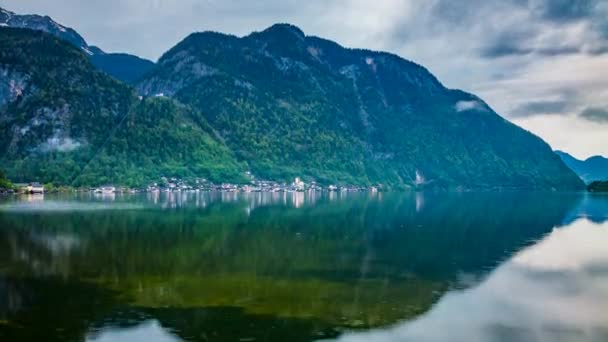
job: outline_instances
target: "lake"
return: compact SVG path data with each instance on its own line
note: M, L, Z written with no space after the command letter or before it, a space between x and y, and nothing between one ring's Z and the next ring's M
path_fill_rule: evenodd
M154 193L131 195L96 195L92 194L9 197L0 198L0 341L313 341L317 340L390 342L405 341L608 341L608 196L556 193L228 193Z

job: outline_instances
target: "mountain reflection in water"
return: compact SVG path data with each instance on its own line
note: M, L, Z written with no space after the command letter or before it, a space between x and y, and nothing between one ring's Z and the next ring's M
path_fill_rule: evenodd
M448 292L429 312L410 322L402 323L390 328L364 333L348 334L337 340L347 342L366 341L370 342L411 341L480 341L608 341L608 241L608 224L596 224L586 219L580 219L569 226L556 229L548 236L536 244L519 252L492 272L482 283L469 289Z
M159 194L100 197L49 197L28 201L10 199L0 202L0 340L17 341L36 340L145 341L308 341L330 338L351 341L597 341L607 340L608 322L601 313L607 312L608 248L606 220L608 209L608 197L550 193L376 194L186 194Z

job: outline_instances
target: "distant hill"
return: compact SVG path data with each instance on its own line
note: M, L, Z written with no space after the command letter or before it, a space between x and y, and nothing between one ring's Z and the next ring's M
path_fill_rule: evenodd
M0 125L0 164L7 173L8 178L16 182L37 181L71 185L97 185L108 183L131 185L144 185L163 176L173 176L185 178L202 177L218 182L242 180L246 166L236 160L234 155L218 138L215 132L199 113L170 99L160 98L139 99L131 87L95 69L81 49L43 32L24 29L0 28Z
M593 156L583 161L575 158L566 152L560 151L555 151L556 154L559 155L566 165L572 169L584 181L588 184L594 181L608 180L608 159L601 156Z
M593 192L608 192L608 181L595 181L591 183L590 183L588 187L588 191Z
M146 73L154 67L154 63L148 60L137 57L129 54L119 53L103 54L95 54L90 57L93 64L99 69L120 80L130 84L134 84Z
M389 53L345 48L332 41L305 35L297 26L277 24L261 32L256 32L242 38L213 32L193 33L167 52L137 86L141 94L152 95L161 93L199 110L241 160L247 161L255 174L266 178L287 179L298 176L319 181L367 184L379 183L393 187L499 188L583 189L583 184L573 172L567 168L544 141L502 118L477 96L446 88L424 67Z
M58 38L66 41L83 50L92 60L95 66L119 80L129 83L133 83L151 69L155 65L151 61L132 55L120 53L107 53L95 46L89 46L85 39L77 32L71 28L61 25L48 16L33 15L19 15L4 9L0 8L0 27L28 28L27 29L43 31L52 34Z

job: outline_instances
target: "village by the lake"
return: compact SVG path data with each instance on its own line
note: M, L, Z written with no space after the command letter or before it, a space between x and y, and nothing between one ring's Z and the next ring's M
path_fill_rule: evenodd
M77 192L84 193L88 192L96 194L132 193L183 192L238 192L247 193L262 192L266 193L311 192L374 192L382 191L382 185L375 186L339 185L322 185L314 181L308 182L303 181L301 177L296 177L291 183L266 180L258 180L248 172L247 174L252 180L247 184L223 183L217 184L203 178L197 178L189 180L173 177L162 177L158 182L152 183L144 187L132 187L110 184L106 184L95 187L70 187L64 186L56 187L52 184L42 184L38 182L14 183L12 188L0 190L1 194L34 194Z

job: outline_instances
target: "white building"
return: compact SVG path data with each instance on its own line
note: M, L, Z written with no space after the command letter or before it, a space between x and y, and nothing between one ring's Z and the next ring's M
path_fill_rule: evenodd
M294 181L293 186L295 191L304 191L305 189L305 183L298 177L296 177Z
M39 183L34 182L27 185L26 190L27 193L32 194L43 194L44 192L44 186Z

